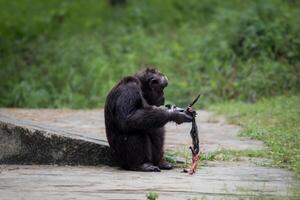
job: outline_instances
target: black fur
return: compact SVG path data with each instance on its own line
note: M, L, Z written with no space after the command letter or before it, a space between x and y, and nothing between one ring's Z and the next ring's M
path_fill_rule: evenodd
M111 91L107 96L105 108L105 118L106 134L109 144L121 166L126 169L148 171L140 168L143 164L148 163L155 166L159 166L162 162L163 154L164 137L165 133L163 126L170 121L176 121L168 111L157 106L164 104L164 95L163 90L167 85L167 78L157 70L153 69L145 69L132 76L123 78Z

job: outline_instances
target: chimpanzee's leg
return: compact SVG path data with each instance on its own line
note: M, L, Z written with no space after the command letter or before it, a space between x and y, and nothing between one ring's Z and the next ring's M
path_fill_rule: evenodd
M173 167L174 166L170 163L166 162L163 158L164 152L163 147L164 149L164 142L165 132L164 128L160 128L153 131L149 134L151 142L152 152L152 160L153 164L157 166L161 169L172 169Z
M143 133L141 134L135 134L123 136L123 140L124 140L123 144L124 146L120 148L124 151L119 153L122 155L121 158L122 167L129 170L142 171L160 171L158 167L154 166L151 162L152 158L151 144L150 139L148 135Z

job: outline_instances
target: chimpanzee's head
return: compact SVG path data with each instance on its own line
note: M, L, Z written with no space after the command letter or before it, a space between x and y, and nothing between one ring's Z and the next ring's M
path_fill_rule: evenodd
M135 74L135 78L136 76L140 81L142 85L141 84L142 93L143 91L143 96L146 100L149 105L154 105L158 106L163 105L165 100L164 97L164 89L168 84L168 80L166 76L157 70L148 68L142 70Z

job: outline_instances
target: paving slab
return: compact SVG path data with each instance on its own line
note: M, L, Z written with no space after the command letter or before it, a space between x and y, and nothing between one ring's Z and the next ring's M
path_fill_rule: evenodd
M170 171L163 171L159 173L149 173L125 171L115 167L105 165L110 153L106 142L103 110L62 110L40 109L2 109L0 111L0 165L0 199L10 200L15 199L146 199L146 193L152 190L160 194L159 199L187 199L191 198L218 199L258 199L263 198L268 199L297 198L297 191L299 182L293 178L293 174L287 170L255 165L250 161L230 162L211 161L198 169L196 174L192 176L182 173L180 167ZM264 149L263 145L260 141L250 140L246 138L237 137L241 127L229 124L221 117L216 117L211 113L204 111L198 111L197 123L199 127L200 148L202 152L209 152L224 149L236 150L255 149ZM166 149L188 148L191 143L189 132L191 128L190 124L177 125L170 122L166 127ZM6 165L16 160L28 159L32 161L27 163L56 163L60 165ZM62 164L77 164L90 166L60 166Z
M232 199L255 197L276 198L280 199L288 196L292 194L290 188L295 183L291 177L291 173L280 169L273 169L241 163L231 163L223 162L205 166L198 170L196 174L191 176L185 173L181 173L180 169L158 173L130 172L107 166L87 167L39 166L35 165L27 166L2 166L0 178L0 196L2 200L20 199L43 200L52 199L146 199L145 194L150 191L155 191L160 195L159 199L182 199L195 198L224 199L224 197Z

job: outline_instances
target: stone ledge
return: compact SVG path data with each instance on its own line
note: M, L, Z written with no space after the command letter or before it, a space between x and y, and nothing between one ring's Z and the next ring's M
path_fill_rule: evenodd
M80 165L85 165L112 164L111 153L107 144L99 142L97 143L82 139L69 137L42 130L15 125L1 120L0 123L0 164L47 164Z

